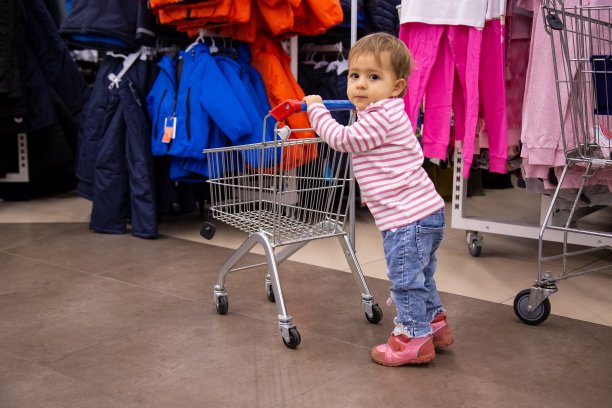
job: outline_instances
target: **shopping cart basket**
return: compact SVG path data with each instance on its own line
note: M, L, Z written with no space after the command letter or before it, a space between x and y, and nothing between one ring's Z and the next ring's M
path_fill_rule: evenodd
M550 205L540 230L538 248L538 260L537 279L532 287L517 293L514 302L514 310L518 318L527 324L536 325L546 320L550 313L551 307L548 297L558 291L557 282L571 277L612 268L612 264L572 271L568 268L567 258L595 251L612 250L612 246L604 244L612 237L612 226L608 225L601 230L587 230L575 227L574 221L580 217L579 204L585 184L596 177L612 178L612 5L602 6L583 6L566 7L563 0L541 0L541 6L545 28L550 37L553 63L561 125L561 134L565 157L565 163ZM581 170L581 181L567 219L562 226L551 225L551 217L558 204L559 195L569 171ZM564 236L563 251L560 255L542 257L542 242L546 230L562 231ZM602 238L600 246L583 250L568 251L567 238L569 234L586 234ZM541 263L562 258L562 272L555 274L544 270Z
M288 138L296 132L312 131L312 129L294 129L278 125L292 114L305 110L304 102L288 100L273 109L264 119L264 136L269 117L275 118L274 132L276 140L253 144L204 150L208 164L211 199L210 213L212 217L248 233L248 237L220 268L214 291L214 301L219 314L226 314L228 310L228 296L224 285L228 273L267 264L268 272L265 278L265 289L269 300L278 304L278 324L284 344L290 348L297 348L302 338L286 309L277 266L312 240L333 237L338 238L353 275L361 292L361 302L366 319L371 323L378 323L382 317L382 312L370 293L345 228L349 206L354 204L345 198L353 182L350 166L346 162L347 155L333 150L319 138ZM237 262L258 243L263 246L267 262L234 269ZM329 110L349 110L355 107L348 101L323 101ZM205 222L200 233L210 240L216 231L213 224ZM284 247L276 252L277 247Z

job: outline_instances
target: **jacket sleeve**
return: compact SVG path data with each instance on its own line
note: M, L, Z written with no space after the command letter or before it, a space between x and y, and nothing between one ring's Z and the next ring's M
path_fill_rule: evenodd
M337 123L323 104L311 104L308 108L308 113L312 125L318 135L335 150L355 153L369 151L383 144L391 124L390 119L385 109L376 106L367 108L358 121L350 126L344 126Z
M206 82L200 97L200 102L215 123L228 137L234 145L242 137L249 134L253 131L246 112L242 107L241 103L233 91L231 85L226 79L212 56L202 77Z

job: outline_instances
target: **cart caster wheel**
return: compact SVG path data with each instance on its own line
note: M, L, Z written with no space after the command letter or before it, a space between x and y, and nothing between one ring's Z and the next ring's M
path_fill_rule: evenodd
M293 349L297 348L301 341L301 338L299 332L296 328L290 328L289 331L289 335L290 339L288 343L283 336L282 338L283 342L285 346L291 349Z
M212 223L208 222L204 222L200 230L200 235L204 238L208 240L211 240L214 236L216 231L216 227Z
M217 300L216 305L216 309L219 314L223 315L227 314L228 308L228 301L227 296L220 296Z
M517 294L514 300L514 304L513 305L516 316L524 323L530 325L538 325L543 322L549 317L551 310L550 300L547 298L530 313L527 309L531 289L525 289Z
M376 324L381 321L382 317L383 317L383 313L381 309L378 305L379 304L374 304L372 307L372 314L371 318L366 312L365 316L369 323Z
M273 290L272 285L266 285L266 294L269 301L274 303L275 301L275 296Z
M471 256L475 257L479 257L481 255L482 249L482 245L476 240L472 240L468 245L468 249Z

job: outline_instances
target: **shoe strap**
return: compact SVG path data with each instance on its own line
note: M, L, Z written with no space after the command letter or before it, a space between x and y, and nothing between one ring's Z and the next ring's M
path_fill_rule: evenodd
M395 351L403 351L410 340L407 336L403 335L396 336L392 335L389 338L387 343L390 348Z

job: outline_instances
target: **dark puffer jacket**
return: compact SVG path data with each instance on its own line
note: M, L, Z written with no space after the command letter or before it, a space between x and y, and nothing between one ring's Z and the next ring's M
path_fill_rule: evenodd
M24 116L27 110L27 85L25 59L25 35L18 0L3 0L0 4L0 127L0 134L4 133L13 134L24 130L22 126L19 130L13 131L12 127L14 127L13 118L17 116Z
M66 18L62 23L60 31L65 38L76 46L85 46L89 48L109 49L125 51L131 51L137 49L141 45L153 46L157 37L170 38L180 41L185 40L185 35L177 33L172 27L165 27L157 24L154 16L147 7L147 0L73 0L72 7Z
M395 36L398 36L399 32L399 14L397 8L397 6L401 4L401 0L364 0L365 4L366 16L368 20L370 27L373 32L386 32Z

